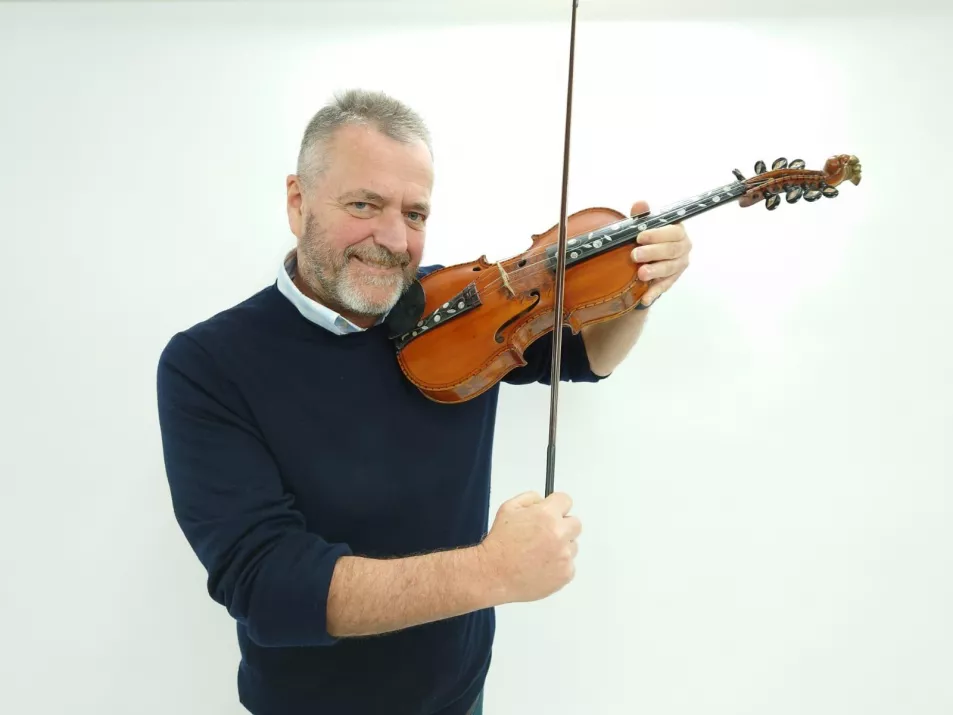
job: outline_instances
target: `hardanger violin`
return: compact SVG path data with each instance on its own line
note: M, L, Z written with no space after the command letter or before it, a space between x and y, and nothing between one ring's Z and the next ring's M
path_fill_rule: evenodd
M640 265L631 259L631 246L642 231L676 223L734 201L744 208L763 201L768 210L777 209L783 195L788 203L837 197L837 186L846 181L858 185L861 179L861 165L856 156L845 154L831 156L820 170L806 170L804 160L777 159L769 171L761 160L755 166L755 175L747 179L735 168L736 181L688 198L661 212L628 217L610 208L594 207L567 216L567 192L577 9L579 0L572 0L560 221L544 233L533 235L529 250L506 260L490 263L484 255L473 261L441 268L414 282L391 312L388 322L402 372L428 399L449 404L468 401L488 390L510 371L527 363L522 354L531 343L552 331L551 389L545 496L554 493L557 412L563 329L555 330L556 323L577 333L586 325L608 320L639 307L639 300L650 286L636 277Z
M409 328L393 337L400 366L408 379L430 399L445 403L463 402L483 393L513 369L525 364L522 354L528 345L554 329L558 248L556 225L545 232L533 235L531 248L517 256L490 264L484 255L473 261L441 268L423 277L406 295L400 309ZM561 323L577 333L583 326L612 319L635 307L649 285L636 277L640 265L631 259L631 248L641 232L681 221L735 201L746 207L763 201L768 210L776 209L783 195L788 203L836 197L841 182L860 183L862 166L856 156L842 154L828 158L822 171L805 169L805 161L777 159L768 171L762 161L755 165L756 175L747 179L735 168L736 181L688 198L659 213L628 217L610 208L587 208L568 217L564 298Z

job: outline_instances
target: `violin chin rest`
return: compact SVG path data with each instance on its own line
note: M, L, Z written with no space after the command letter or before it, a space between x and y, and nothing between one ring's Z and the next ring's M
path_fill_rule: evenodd
M415 327L422 317L425 305L425 293L419 280L415 279L405 292L401 296L384 321L387 327L390 340L396 338L408 332Z

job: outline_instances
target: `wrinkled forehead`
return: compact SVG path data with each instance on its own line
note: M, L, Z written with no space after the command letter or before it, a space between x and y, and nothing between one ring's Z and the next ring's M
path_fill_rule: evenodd
M388 204L398 203L406 208L429 212L434 176L433 165L429 150L424 142L401 142L375 132L363 132L342 136L326 154L325 175L325 188L332 197Z

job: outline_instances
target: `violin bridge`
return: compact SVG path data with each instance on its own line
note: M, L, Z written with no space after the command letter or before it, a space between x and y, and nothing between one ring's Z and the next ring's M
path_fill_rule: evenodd
M516 293L512 287L509 283L508 276L502 266L500 262L497 262L496 265L499 269L504 286L510 293L512 297L516 297Z

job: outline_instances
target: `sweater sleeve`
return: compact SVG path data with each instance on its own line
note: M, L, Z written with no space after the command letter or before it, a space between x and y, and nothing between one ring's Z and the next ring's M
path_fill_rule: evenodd
M278 468L236 387L217 369L210 355L185 333L177 333L163 350L157 372L158 413L163 453L174 513L182 532L207 572L207 590L212 599L224 606L230 615L247 628L249 637L261 646L308 646L331 645L337 641L327 633L326 607L331 578L337 559L352 552L346 544L327 543L320 535L307 531L304 516L293 508L293 496L284 490Z
M553 335L552 330L528 346L523 355L528 364L510 371L501 381L513 385L536 383L551 385ZM564 327L562 339L562 354L560 364L560 380L566 382L598 382L609 376L599 376L592 371L581 332L573 335L571 328Z

